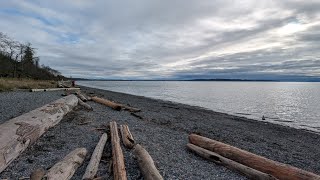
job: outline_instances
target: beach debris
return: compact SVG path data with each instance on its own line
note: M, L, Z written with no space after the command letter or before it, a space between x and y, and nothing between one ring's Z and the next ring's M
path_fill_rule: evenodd
M112 154L113 170L114 180L125 180L127 179L126 175L126 171L124 162L124 158L122 150L120 144L120 140L118 134L118 129L117 124L115 121L111 121L113 122L110 122L110 132L111 136Z
M84 102L79 98L78 99L78 104L84 107L88 110L93 110L93 108L88 104Z
M78 125L85 125L90 123L94 121L85 121L77 124Z
M125 105L120 104L120 105L124 110L128 110L130 112L140 112L141 110L142 109L135 108Z
M34 92L47 91L56 91L63 90L67 91L72 90L80 90L80 88L49 88L47 89L30 89L30 92Z
M87 150L84 148L77 148L71 152L63 158L60 162L56 163L53 167L50 168L44 177L45 178L48 180L66 180L71 179L73 175L77 169L83 162L87 153Z
M270 174L276 178L283 180L301 180L320 179L320 176L317 175L311 172L306 171L289 165L274 161L258 155L249 152L218 141L213 140L205 137L194 134L189 134L189 142L195 145L211 151L216 153L224 157L232 160L259 171Z
M135 156L137 160L143 176L145 180L163 180L163 178L157 169L152 158L149 154L141 145L138 144L134 146L133 153Z
M52 103L48 104L17 117L9 120L0 125L0 173L16 158L31 144L37 140L40 136L50 128L58 124L64 116L74 108L78 103L78 98L74 95L70 95L57 100Z
M30 180L42 180L42 179L44 176L46 172L44 169L40 168L35 170L31 173L30 178Z
M93 98L92 96L92 100L96 102L107 106L110 107L115 110L120 111L122 109L121 105L105 99L97 97L98 96L94 96Z
M222 165L230 169L235 170L244 175L250 179L259 180L276 180L276 178L268 174L258 171L254 169L241 164L232 160L231 160L219 155L219 154L213 152L202 148L192 144L188 143L187 146L188 149L194 152L200 156L204 158L214 162L220 165Z
M130 114L135 117L140 118L138 119L143 119L143 117L135 113L131 112Z
M93 152L89 163L86 169L85 173L82 178L84 180L92 179L95 177L98 170L98 168L102 155L104 147L107 141L108 137L106 133L104 133L101 137L95 148Z
M263 114L262 119L263 120L265 120L265 116Z
M122 138L123 143L126 148L132 149L135 144L134 138L133 137L130 131L128 126L126 125L120 125L120 130Z
M115 110L116 110L120 111L121 109L128 110L130 112L140 112L141 110L141 109L130 107L130 106L117 103L111 101L106 99L100 98L96 96L92 97L91 99L94 101L98 103L103 104L114 109Z
M74 93L79 97L77 98L79 98L84 102L88 101L87 100L87 99L83 94L82 95L80 91L78 91Z

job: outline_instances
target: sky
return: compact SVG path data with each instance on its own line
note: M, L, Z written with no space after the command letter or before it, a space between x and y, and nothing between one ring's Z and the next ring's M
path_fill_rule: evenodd
M0 31L21 42L30 42L37 50L37 54L40 58L40 62L60 71L63 75L82 78L127 79L213 79L218 78L251 79L302 80L320 79L320 0L211 0L62 0L58 1L46 0L1 0L0 5Z

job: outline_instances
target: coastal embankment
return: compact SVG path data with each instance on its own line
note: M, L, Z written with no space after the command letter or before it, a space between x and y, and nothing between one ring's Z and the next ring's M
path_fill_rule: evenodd
M320 174L320 135L314 132L249 119L217 112L198 107L161 100L85 87L81 87L81 91L91 96L98 96L143 110L133 114L127 111L116 111L112 109L91 101L86 103L92 106L93 111L88 111L78 106L65 116L59 124L50 129L6 168L0 175L0 179L16 179L22 177L28 177L32 171L40 167L48 169L75 148L84 147L88 149L88 154L92 153L102 133L99 129L107 126L110 121L115 121L119 124L127 124L136 141L147 149L164 179L246 179L246 178L222 166L219 166L196 155L187 150L188 137L189 133L195 133L226 143L262 156L309 171ZM61 98L62 91L41 92L29 92L16 91L0 93L0 123L1 123L55 100ZM140 173L138 165L131 151L123 148L128 179L139 179ZM113 179L110 171L111 159L111 143L107 142L97 176L106 176L106 179ZM90 158L89 154L83 164L76 172L72 179L81 179Z

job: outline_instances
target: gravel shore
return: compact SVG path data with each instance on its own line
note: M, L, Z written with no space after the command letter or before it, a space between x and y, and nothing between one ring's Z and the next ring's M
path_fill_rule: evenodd
M87 111L77 106L73 111L66 115L60 123L46 132L38 141L27 149L0 174L0 178L16 179L29 176L32 170L41 167L45 169L49 168L71 151L78 147L84 147L88 149L88 154L83 165L77 171L72 179L81 179L94 148L103 132L94 129L100 127L104 127L114 120L119 124L127 124L136 141L145 147L152 157L164 179L246 179L246 178L228 169L205 160L190 152L185 148L188 141L188 134L195 132L207 137L224 142L277 161L295 166L315 173L320 175L320 135L310 132L273 124L230 115L192 106L160 100L85 87L81 87L82 91L89 95L94 95L142 109L142 112L135 113L143 118L136 117L125 111L115 111L105 106L92 102L87 102L93 107L94 111ZM0 93L0 123L60 98L63 92L12 92ZM125 157L125 162L128 179L141 179L140 171L131 151L122 147ZM106 179L113 179L110 171L111 145L109 141L106 145L97 176L106 176ZM88 124L78 125L84 122L89 122Z

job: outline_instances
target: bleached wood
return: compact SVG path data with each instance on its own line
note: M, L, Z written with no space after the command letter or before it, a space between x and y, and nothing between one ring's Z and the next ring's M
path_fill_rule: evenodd
M80 105L84 107L89 110L93 110L93 108L88 104L84 102L79 98L78 99L79 106Z
M0 173L31 144L37 140L43 133L60 122L64 115L71 111L73 107L77 106L78 98L74 95L69 95L51 103L41 107L17 117L7 121L0 125Z
M107 106L112 108L112 109L120 111L122 107L120 106L122 105L113 102L106 99L100 98L96 96L91 98L93 99L92 100L96 102Z
M30 89L31 92L48 91L53 91L66 90L66 91L71 90L80 90L80 88L49 88L45 89Z
M55 164L52 168L49 169L45 176L46 179L47 177L47 180L67 180L71 179L73 175L77 169L83 162L87 153L87 150L84 148L77 148L71 152L66 156L59 162Z
M124 146L130 149L132 149L135 144L134 138L133 137L130 131L128 126L126 125L120 125L120 128L122 139Z
M88 101L87 100L87 98L80 92L76 92L76 94L78 97L79 98L84 102Z
M110 128L111 140L112 150L112 154L113 170L114 180L125 180L127 179L126 175L126 171L125 167L123 154L122 151L120 144L120 140L118 134L118 129L117 125L115 121L111 121L113 122L110 122Z
M98 170L98 167L102 156L103 150L108 138L106 133L104 133L101 137L95 148L93 152L89 163L86 169L85 173L82 178L83 179L93 179L95 176Z
M145 180L163 180L163 178L155 166L154 162L152 158L149 154L141 145L138 144L134 146L133 152L136 158L137 158L138 164Z
M202 157L209 160L214 162L220 165L222 165L230 169L235 170L244 175L250 179L257 180L276 180L276 178L270 175L256 170L241 164L237 162L231 160L219 155L219 154L213 152L197 146L189 143L187 144L187 148L191 150Z
M285 164L277 162L255 154L249 152L211 139L194 134L190 134L189 137L189 142L193 144L203 148L217 153L222 156L257 170L271 175L278 179L285 180L320 180L320 176L310 172Z

